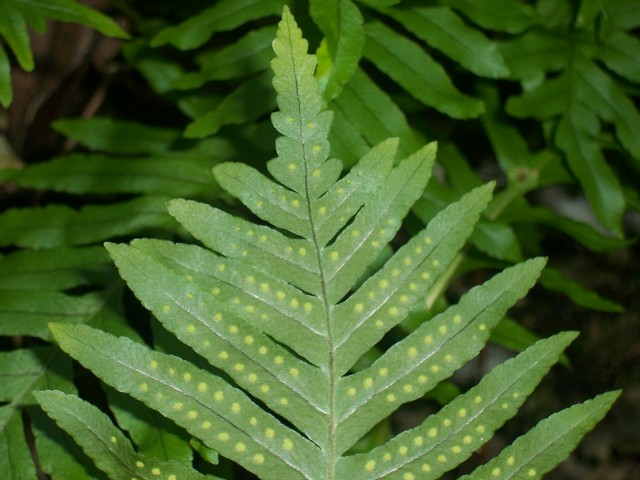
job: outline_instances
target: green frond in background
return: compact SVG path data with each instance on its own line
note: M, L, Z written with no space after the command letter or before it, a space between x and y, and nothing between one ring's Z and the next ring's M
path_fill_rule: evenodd
M479 353L508 309L531 288L546 262L540 258L518 263L467 292L458 302L394 342L378 359L354 372L356 362L405 319L453 263L492 197L493 184L479 185L435 215L425 227L400 247L373 274L369 269L398 232L406 215L421 195L431 175L437 149L430 143L396 163L397 139L386 140L370 150L356 166L343 175L341 162L330 157L329 133L334 115L324 107L314 76L316 62L291 13L285 8L273 46L277 57L272 62L278 110L270 119L281 136L276 139L277 157L266 164L270 176L245 164L223 163L213 167L219 185L251 211L259 223L192 200L173 200L168 212L203 245L178 244L165 240L136 240L128 244L108 243L107 248L126 284L166 329L165 334L184 345L169 352L91 326L57 322L50 326L57 345L117 391L130 396L169 419L204 446L265 479L437 479L466 460L514 414L577 334L568 331L540 341L488 373L481 382L417 425L363 453L350 453L357 442L402 405L422 397ZM155 458L134 451L129 439L101 412L69 391L64 393L51 390L34 394L37 401L109 478L203 478L188 462ZM470 478L525 478L537 479L560 462L611 406L619 392L610 392L545 419L496 457L470 474Z

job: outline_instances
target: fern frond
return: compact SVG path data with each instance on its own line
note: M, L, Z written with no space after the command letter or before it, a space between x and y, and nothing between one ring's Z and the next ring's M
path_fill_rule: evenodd
M491 199L493 184L478 186L436 215L423 230L392 253L391 242L430 178L435 158L435 144L428 144L396 163L397 139L378 142L349 173L343 173L341 161L331 158L328 140L333 114L322 110L322 98L313 75L316 63L291 13L285 8L274 45L274 83L279 110L271 118L280 136L276 142L277 157L267 164L268 175L247 165L224 163L213 168L220 186L243 203L259 220L236 217L220 209L187 200L172 200L168 210L203 246L178 244L161 240L136 240L127 245L107 244L107 249L131 290L169 332L201 357L194 363L87 326L54 324L50 327L59 346L117 391L130 395L177 424L207 447L265 479L343 480L347 478L436 479L465 460L514 414L576 334L569 332L541 341L492 371L478 384L417 426L362 454L346 454L364 436L400 406L422 397L479 353L509 308L532 287L546 261L535 258L502 271L383 352L372 364L350 373L355 363L411 314L455 260ZM507 465L543 471L559 459L540 460L516 442L505 461ZM534 452L544 452L553 446L533 430ZM558 417L572 442L579 437L570 429L571 415ZM580 433L593 424L580 417ZM601 414L610 404L598 402Z

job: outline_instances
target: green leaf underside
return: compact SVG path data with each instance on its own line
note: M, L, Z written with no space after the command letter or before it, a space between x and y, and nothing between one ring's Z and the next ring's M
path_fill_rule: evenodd
M494 369L477 385L416 427L364 453L344 456L351 447L401 405L421 397L478 354L508 309L533 285L545 262L535 258L502 271L382 353L371 365L349 373L356 362L410 314L459 253L491 198L493 184L478 186L433 217L427 227L394 251L389 247L413 204L420 198L432 173L436 144L410 149L411 132L402 115L369 137L362 135L363 159L345 174L341 161L329 157L333 113L321 110L323 102L314 76L316 61L289 11L286 7L273 46L276 56L272 63L278 111L270 117L280 136L276 141L277 157L267 163L268 174L242 164L222 163L213 168L218 184L247 207L264 225L192 200L172 200L168 212L204 246L177 244L162 240L135 240L128 245L107 243L107 249L131 290L164 327L225 377L187 361L83 325L54 324L50 327L60 347L116 390L129 395L176 423L207 448L265 479L342 480L346 478L437 478L460 463L492 437L494 431L512 416L576 334L569 332L538 342L519 355ZM99 442L111 451L108 434L120 444L119 432L109 423L95 429ZM373 84L357 70L342 90L353 103L359 97L350 84ZM481 102L459 97L459 115L479 115ZM522 445L514 444L513 460L506 458L507 465L527 464ZM189 48L204 39L196 27L192 36L181 39L182 48ZM403 140L375 138L387 130L397 130ZM62 427L79 435L85 426ZM120 454L112 464L129 466ZM46 408L68 415L50 401ZM369 24L373 38L382 25ZM63 397L66 407L81 400ZM533 448L548 448L542 438ZM400 37L397 44L404 48L409 40ZM393 105L390 99L378 97L381 104ZM238 2L254 9L255 1ZM399 149L404 159L395 161ZM374 85L366 94L377 94ZM556 459L543 466L551 469Z
M69 433L83 449L87 455L93 459L98 467L114 480L134 478L144 480L163 478L194 480L214 479L215 477L202 475L184 464L173 461L161 460L136 453L126 436L113 425L107 416L97 408L75 396L52 390L36 392L36 398L44 410L63 428Z
M500 479L525 478L540 478L550 470L552 466L564 461L582 438L588 432L600 421L620 394L619 390L599 395L581 404L575 405L559 412L543 420L535 427L520 437L510 446L506 448L496 457L467 476L462 477L461 480L480 480L488 477Z
M357 479L397 478L393 474L413 473L415 477L426 480L439 478L445 472L462 462L493 436L494 431L515 414L517 410L550 367L556 363L563 350L577 334L566 332L539 342L521 354L497 367L483 378L479 384L444 407L436 414L429 417L420 425L400 434L385 444L367 453L344 458L341 467L346 478L347 472L358 472Z
M321 466L320 452L307 440L256 405L248 396L219 377L199 369L190 363L175 357L153 351L126 338L116 338L90 327L54 324L52 328L55 337L65 350L117 390L128 393L169 418L210 447L250 470L269 472L264 478L317 478L312 472Z

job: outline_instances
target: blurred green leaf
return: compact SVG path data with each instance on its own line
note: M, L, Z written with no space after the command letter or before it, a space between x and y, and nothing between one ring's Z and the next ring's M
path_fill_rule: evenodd
M524 4L518 0L440 0L440 2L458 10L469 19L468 20L477 24L488 30L504 31L512 34L519 33L534 25L538 19L537 15L532 5Z
M152 48L167 44L171 44L182 50L191 50L204 44L214 33L232 30L250 21L273 15L280 15L283 5L282 0L221 0L217 4L186 20L179 25L166 28L157 34L151 42Z
M210 171L217 161L209 155L184 152L166 156L154 155L143 157L128 157L97 154L71 154L40 163L18 170L0 170L0 179L14 182L23 186L79 194L145 193L150 194L161 192L167 196L192 198L197 197L210 197L215 190L215 183Z
M408 91L416 99L454 118L464 119L476 117L485 111L481 101L461 93L453 84L450 78L443 68L417 44L381 23L375 21L367 23L365 28L367 39L363 55L377 67Z
M221 127L231 124L242 124L256 119L269 112L275 108L275 96L272 91L271 80L271 72L264 72L244 82L220 102L220 104L211 111L197 118L187 126L184 135L188 138L202 138L217 133Z
M319 85L324 97L327 101L337 97L356 70L365 45L365 36L363 28L363 17L357 6L350 0L310 0L310 14L323 33L324 39L317 53L318 63L316 75Z
M181 138L179 130L157 127L137 122L118 120L107 118L94 117L87 119L71 119L59 120L54 123L54 127L57 131L91 149L114 153L164 153L175 142Z
M602 297L595 292L584 288L579 282L569 279L558 270L548 266L543 272L540 278L540 283L545 287L563 294L567 296L576 304L589 309L606 312L623 312L624 308L617 303Z
M174 87L180 89L191 89L201 87L206 81L219 80L229 80L248 77L261 71L267 70L273 56L271 45L276 30L274 26L269 26L258 29L254 29L236 42L229 45L213 51L206 51L197 56L196 60L200 67L200 71L195 73L188 73L180 77L173 82Z
M422 6L403 7L384 11L419 38L425 41L427 45L438 49L465 68L479 76L491 78L499 78L507 76L509 72L495 43L489 39L480 31L470 27L450 8L442 6Z

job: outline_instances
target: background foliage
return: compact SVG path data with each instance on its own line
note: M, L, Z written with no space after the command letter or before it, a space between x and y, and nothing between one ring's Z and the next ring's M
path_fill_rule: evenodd
M276 23L284 0L225 0L214 2L96 2L102 14L72 0L38 1L9 0L0 5L0 97L9 122L2 157L2 171L4 211L0 216L0 334L3 338L0 422L3 428L0 459L31 476L35 471L23 431L23 417L33 431L42 469L51 474L71 467L64 445L68 443L34 405L33 390L47 388L89 393L93 381L54 346L47 325L51 321L87 324L140 341L163 345L163 331L136 308L100 243L135 237L186 238L164 207L169 199L180 197L237 207L211 180L210 167L227 160L246 162L260 169L271 156L275 136L265 115L275 109L269 64ZM621 312L621 306L591 291L553 267L556 244L570 238L589 251L602 252L628 245L633 224L624 222L640 209L638 174L640 123L636 106L640 57L640 8L634 0L582 1L543 0L527 3L511 0L466 2L457 0L421 1L366 0L297 1L288 2L319 56L318 73L326 104L336 113L330 136L333 154L351 166L369 147L391 136L400 138L400 156L407 156L428 140L439 140L438 173L404 225L406 233L416 232L443 207L490 178L498 181L498 191L466 248L427 299L424 310L402 326L407 333L448 304L447 287L466 273L502 267L533 255L550 254L552 267L545 269L540 283L585 307L607 312ZM186 458L193 454L188 444L169 427L147 428L162 419L137 417L118 409L119 395L107 390L92 400L108 407L137 444L157 448L159 431ZM77 22L123 42L111 42L86 30L71 30L80 60L60 62L38 50L38 38L60 39L66 27L46 21ZM493 339L516 350L531 344L536 337L506 318ZM574 202L547 202L550 191L576 198L580 216L557 208ZM35 77L38 96L29 95L23 79ZM448 401L457 391L449 384L439 401ZM52 121L58 137L43 128ZM27 78L18 67L33 73Z

